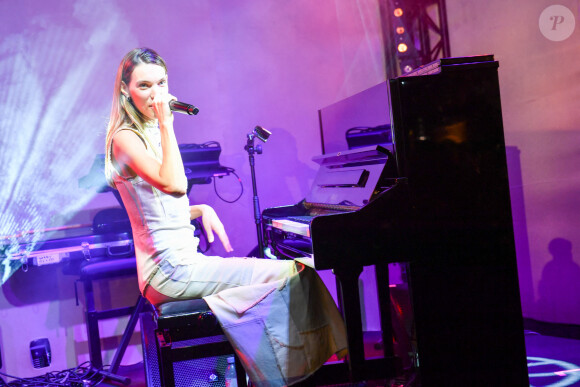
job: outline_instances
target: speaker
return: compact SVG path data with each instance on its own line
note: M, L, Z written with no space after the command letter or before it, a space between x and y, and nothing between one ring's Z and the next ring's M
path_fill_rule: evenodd
M224 377L227 366L227 355L224 355L184 361L174 362L175 387L225 387L225 379ZM143 355L145 371L145 376L147 387L161 387L161 381L154 335L155 325L150 313L143 313L140 318L141 322L141 329L143 348ZM209 337L189 341L182 343L195 344L203 344L212 342L222 338L216 337Z

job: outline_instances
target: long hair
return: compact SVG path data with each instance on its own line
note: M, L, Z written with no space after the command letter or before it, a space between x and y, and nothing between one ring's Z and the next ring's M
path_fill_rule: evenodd
M124 127L135 131L142 136L152 149L155 150L145 130L145 125L148 120L134 105L130 98L124 95L121 91L122 82L129 86L132 74L136 66L140 64L155 64L164 68L167 74L167 67L165 61L154 50L147 48L136 48L125 55L118 68L117 74L115 79L111 111L107 130L105 154L105 173L108 184L114 188L112 158L112 140L119 128Z

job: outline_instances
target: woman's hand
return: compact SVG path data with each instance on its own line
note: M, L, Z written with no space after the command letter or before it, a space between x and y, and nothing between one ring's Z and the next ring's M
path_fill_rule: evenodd
M190 207L190 219L194 219L201 216L204 229L208 238L208 243L213 243L215 239L214 232L215 232L225 248L226 252L232 252L233 250L223 225L213 208L207 205L195 205Z
M177 100L177 98L170 94L165 92L158 92L153 95L153 100L152 105L155 115L159 122L159 126L168 126L173 124L174 117L172 111L170 110L169 103L172 100Z

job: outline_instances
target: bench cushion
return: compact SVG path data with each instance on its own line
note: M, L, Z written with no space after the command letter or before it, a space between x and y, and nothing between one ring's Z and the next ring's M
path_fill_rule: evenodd
M97 262L94 263L90 262L85 265L81 268L81 272L80 279L84 281L89 279L90 281L115 277L136 275L137 271L136 266L136 260L133 256L132 258L110 259Z
M184 331L189 331L196 337L200 337L214 335L221 335L223 332L216 318L205 301L202 299L191 299L193 300L174 301L165 303L157 306L155 312L158 329L166 329ZM184 336L188 334L183 332Z

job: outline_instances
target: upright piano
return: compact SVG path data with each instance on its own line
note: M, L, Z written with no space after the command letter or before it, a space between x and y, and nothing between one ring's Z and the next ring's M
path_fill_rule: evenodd
M418 356L418 375L422 386L529 386L507 171L498 76L498 64L491 55L440 59L409 74L388 81L390 102L393 150L378 146L324 155L314 159L321 165L310 194L299 204L267 209L263 213L268 245L280 256L312 255L317 269L333 269L340 286L340 303L347 327L349 347L348 378L353 382L393 376L399 371L392 347L387 263L406 262ZM382 364L364 358L357 279L363 267L375 264L385 355ZM377 363L382 365L382 375L376 375Z

